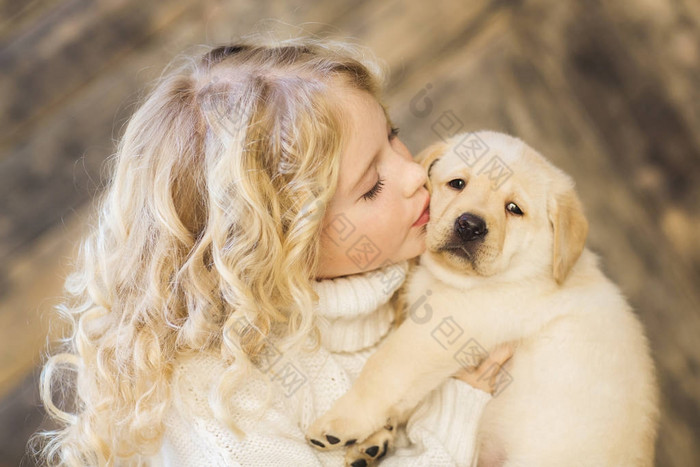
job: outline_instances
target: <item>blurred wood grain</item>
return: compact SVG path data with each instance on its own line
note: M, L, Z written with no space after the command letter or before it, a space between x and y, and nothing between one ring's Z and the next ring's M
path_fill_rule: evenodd
M53 311L93 204L105 181L105 162L114 151L124 124L146 87L177 54L196 51L197 45L222 43L238 35L269 28L292 32L297 24L309 33L330 32L357 39L386 61L391 73L385 96L394 120L401 128L402 138L414 154L440 136L436 122L447 115L458 120L461 131L495 129L521 137L574 177L591 225L588 247L600 254L605 271L622 289L643 321L651 342L663 392L662 425L657 447L657 466L700 466L700 290L700 208L700 4L692 0L598 1L478 1L437 0L432 2L372 1L237 1L35 0L22 3L5 0L0 1L0 343L0 465L33 465L24 454L26 439L42 421L37 398L37 371L49 332L55 335L60 328Z

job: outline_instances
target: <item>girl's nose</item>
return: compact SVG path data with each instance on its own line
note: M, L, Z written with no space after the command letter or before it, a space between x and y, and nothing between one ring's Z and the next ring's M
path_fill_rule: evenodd
M410 197L427 182L427 175L425 169L418 163L412 160L408 163L407 172L405 179L404 187L405 189L405 196Z

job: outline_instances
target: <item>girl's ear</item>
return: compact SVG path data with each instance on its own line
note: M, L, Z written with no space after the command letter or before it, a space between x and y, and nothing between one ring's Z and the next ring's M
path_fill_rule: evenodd
M553 229L553 256L552 271L555 281L559 284L563 283L566 278L583 251L588 231L588 222L584 215L582 205L573 188L569 187L561 191L553 193L548 202L548 216Z
M439 141L429 146L420 152L414 159L416 162L420 163L427 172L428 178L426 185L429 192L432 193L432 189L430 179L430 170L435 162L437 162L442 155L447 151L448 147L447 142Z

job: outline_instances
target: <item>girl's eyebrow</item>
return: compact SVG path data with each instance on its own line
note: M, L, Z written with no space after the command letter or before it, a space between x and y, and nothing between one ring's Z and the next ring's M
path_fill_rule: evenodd
M382 103L380 103L380 105L383 111L385 118L387 122L387 129L391 129L394 125L389 114L388 108Z
M362 180L365 178L369 170L374 164L377 158L381 152L381 147L374 155L359 177L353 184L348 193L353 193ZM392 126L387 113L383 106L384 111L386 119L386 124L387 132L390 131Z
M381 151L382 150L378 151L377 151L370 161L369 163L357 180L355 182L349 192L352 193L356 190L358 186L365 178L370 169L373 165L375 162Z

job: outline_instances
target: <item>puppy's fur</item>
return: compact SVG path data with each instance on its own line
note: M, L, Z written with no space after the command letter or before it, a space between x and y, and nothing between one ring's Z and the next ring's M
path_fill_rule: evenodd
M656 375L643 328L616 286L599 271L598 258L584 247L588 225L571 179L519 139L491 131L457 135L427 148L417 157L429 171L430 213L426 239L427 249L403 286L408 311L400 325L367 362L351 390L309 428L309 438L330 435L345 441L352 438L362 441L386 424L404 421L423 398L467 362L459 348L480 347L488 351L505 342L515 343L515 354L503 367L510 383L487 404L479 425L479 467L506 466L560 467L583 466L652 466L659 413Z

